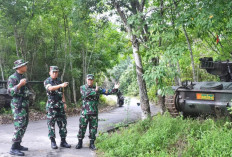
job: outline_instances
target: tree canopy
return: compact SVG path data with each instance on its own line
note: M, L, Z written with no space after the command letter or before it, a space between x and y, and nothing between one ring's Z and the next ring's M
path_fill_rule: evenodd
M158 90L164 95L168 91L168 87L172 85L177 85L184 80L202 81L203 80L217 80L217 78L208 74L203 70L199 68L199 58L211 56L216 60L225 60L230 59L231 55L232 19L232 2L228 0L216 0L212 1L204 0L108 0L15 0L0 0L0 75L2 80L6 80L13 71L13 62L21 57L29 62L27 76L28 80L35 80L44 81L48 76L49 66L56 65L61 69L60 73L61 79L70 82L67 94L70 102L76 103L80 97L79 92L79 86L85 83L85 74L92 73L96 75L96 81L103 85L105 78L122 82L122 91L126 94L140 95L141 103L147 104L149 99L154 99ZM144 110L149 110L145 105Z

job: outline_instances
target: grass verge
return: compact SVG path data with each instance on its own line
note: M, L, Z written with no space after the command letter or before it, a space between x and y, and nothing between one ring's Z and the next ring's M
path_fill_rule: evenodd
M121 128L114 133L106 133L100 134L97 139L96 144L98 148L98 154L101 154L101 156L110 157L149 157L153 156L157 157L170 156L182 157L197 156L232 156L232 132L231 130L232 126L231 122L227 119L217 119L219 120L207 119L205 120L183 119L183 117L173 118L167 113L164 115L159 115L155 116L152 120L147 120L141 121L126 128Z

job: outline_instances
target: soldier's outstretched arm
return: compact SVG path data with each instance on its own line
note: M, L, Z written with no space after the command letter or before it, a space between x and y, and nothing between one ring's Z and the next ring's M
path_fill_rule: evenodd
M115 88L107 90L107 89L100 88L99 91L100 94L109 95L117 93L117 90L119 89L115 89Z
M64 82L64 83L54 86L50 85L52 84L46 84L45 82L45 88L50 91L54 91L60 89L58 88L63 88L67 86L68 84L68 82Z
M119 84L115 84L113 89L109 89L109 90L103 88L99 88L99 92L100 94L109 95L114 94L118 92Z
M119 86L120 86L118 82L117 85L116 83L113 89L111 89L107 90L102 88L99 88L99 92L100 94L109 95L117 93L118 91Z

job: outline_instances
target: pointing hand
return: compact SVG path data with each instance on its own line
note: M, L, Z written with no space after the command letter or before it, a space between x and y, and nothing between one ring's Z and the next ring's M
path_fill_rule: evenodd
M95 91L97 92L98 90L98 86L96 82L96 87Z
M62 89L63 88L67 86L68 86L68 82L65 82L61 84Z

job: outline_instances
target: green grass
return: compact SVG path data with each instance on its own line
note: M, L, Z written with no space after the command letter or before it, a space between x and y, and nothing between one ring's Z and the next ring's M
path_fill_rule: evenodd
M184 119L181 117L175 118L171 118L168 113L163 116L159 115L155 116L152 120L139 121L138 123L131 125L127 128L120 128L117 132L110 134L106 133L100 134L97 139L96 144L98 148L98 152L101 156L110 157L136 157L134 156L143 157L160 157L173 156L179 157L200 156L205 157L232 156L232 130L231 132L232 124L227 119L223 119L215 120L210 119L202 120Z
M0 114L11 114L12 113L11 108L1 108L0 110Z
M101 95L99 101L99 107L101 108L102 107L111 106L115 106L116 105L116 101L115 101L112 99L108 97Z

